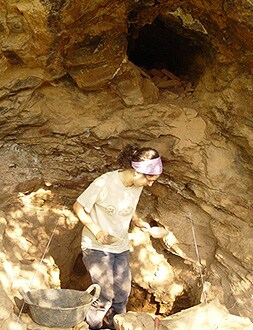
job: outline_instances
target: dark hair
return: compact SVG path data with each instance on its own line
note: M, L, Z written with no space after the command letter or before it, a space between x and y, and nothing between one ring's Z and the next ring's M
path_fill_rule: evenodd
M120 153L118 157L118 163L120 167L125 169L127 168L131 168L131 162L134 161L138 162L139 161L154 159L159 157L159 155L158 151L152 148L148 147L142 147L142 149L139 145L135 144L133 145L127 144L124 148Z

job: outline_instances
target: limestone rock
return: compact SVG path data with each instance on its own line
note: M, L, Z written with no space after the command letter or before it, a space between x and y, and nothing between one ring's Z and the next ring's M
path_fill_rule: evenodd
M248 3L240 2L236 11L231 5L226 5L224 10L220 4L214 3L205 7L192 0L190 7L186 4L171 4L165 1L158 4L154 2L143 3L141 7L135 2L127 0L121 2L100 0L95 3L89 1L84 4L77 0L73 1L67 0L63 6L59 3L41 2L34 0L28 4L24 1L6 3L2 0L0 4L2 9L1 22L1 67L3 72L21 67L40 69L44 72L42 79L46 81L61 77L68 74L73 78L79 87L85 90L93 90L106 87L109 83L113 82L122 63L126 57L128 38L133 38L133 44L139 31L145 24L150 24L158 16L167 25L186 35L193 33L206 51L211 48L218 53L217 61L228 63L240 58L241 63L248 64L251 47L252 34L250 22L252 21L252 6ZM226 28L231 19L235 27L234 31ZM133 90L131 95L124 102L133 104ZM141 96L135 95L135 104L141 102ZM208 24L203 23L203 17L209 19ZM233 38L233 32L236 36L233 43L228 41ZM177 20L182 23L175 26ZM126 74L126 85L129 76ZM207 35L211 45L206 40ZM121 79L121 86L125 85Z
M116 329L123 329L133 330L138 328L141 329L151 330L155 329L155 325L154 320L151 316L145 313L139 313L127 312L129 313L116 315L114 318L114 322Z
M8 297L4 290L2 289L0 289L0 311L1 309L0 318L0 322L2 322L8 318L12 312L13 308L13 305L11 301Z
M158 90L151 80L141 76L141 71L136 68L132 63L128 61L124 61L118 71L113 81L110 86L119 96L122 100L126 106L134 106L141 105L148 102L153 103L157 101L158 97Z
M14 312L14 305L3 289L0 289L0 324L1 330L27 330L27 329L26 325L21 322Z
M113 319L117 330L132 330L136 329L145 330L159 329L164 330L173 328L178 330L185 329L194 330L199 328L204 329L211 329L213 328L223 330L238 329L247 330L253 329L253 324L249 319L236 316L229 313L227 309L218 302L218 300L215 300L207 304L202 304L183 311L172 316L164 318L157 324L155 321L155 317L144 313L137 313L129 312L125 314L116 315Z
M137 306L141 310L157 310L164 315L198 304L202 293L201 269L205 282L210 282L210 297L216 296L234 314L252 318L252 196L252 156L253 152L252 115L252 28L253 6L247 0L219 2L197 1L147 1L117 0L79 1L0 0L0 129L1 216L0 221L0 280L7 295L14 298L19 286L28 287L54 229L55 234L42 264L35 285L44 287L59 286L84 288L87 284L87 276L79 266L81 225L72 211L73 202L92 180L106 171L117 168L116 159L118 153L126 143L136 143L157 148L163 158L164 172L155 185L144 190L138 208L139 214L153 225L162 225L170 234L161 240L133 231L132 251L133 286L142 293L138 298L148 301ZM166 82L166 88L157 89L155 75ZM144 67L143 60L150 61L151 71ZM143 32L148 28L149 33L144 41ZM196 236L196 243L193 236L192 222ZM177 63L173 70L167 66ZM166 42L173 35L174 42Z

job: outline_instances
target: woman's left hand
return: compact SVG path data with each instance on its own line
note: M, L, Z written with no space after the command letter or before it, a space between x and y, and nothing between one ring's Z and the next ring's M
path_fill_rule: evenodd
M134 221L134 225L138 227L143 230L151 229L150 228L149 222L148 224L145 220L144 222L140 217L138 220L139 221Z
M109 234L106 232L102 230L100 231L96 234L96 240L101 244L108 244L108 242Z

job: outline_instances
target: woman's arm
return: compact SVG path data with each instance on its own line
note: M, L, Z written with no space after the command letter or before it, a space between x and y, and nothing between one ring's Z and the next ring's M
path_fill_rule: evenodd
M142 220L139 216L137 212L135 210L135 212L132 218L132 222L134 225L135 226L136 226L142 229L149 229L150 227L149 223L146 223L148 222Z
M98 242L102 244L106 244L108 239L108 233L102 230L102 228L94 223L89 213L86 212L84 208L80 203L76 201L73 206L73 208L80 221L81 221L83 225L87 227L93 234L96 238Z

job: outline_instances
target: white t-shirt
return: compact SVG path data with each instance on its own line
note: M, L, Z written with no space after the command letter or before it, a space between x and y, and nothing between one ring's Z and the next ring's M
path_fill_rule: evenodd
M88 249L95 249L109 252L120 253L129 249L129 244L128 233L130 222L135 211L143 188L132 186L126 188L120 179L118 170L115 171L108 172L95 179L89 186L77 199L77 200L84 208L87 213L89 213L94 223L100 226L105 231L119 239L118 241L111 244L105 245L98 243L95 237L85 225L82 234L82 242L81 246L83 250Z

